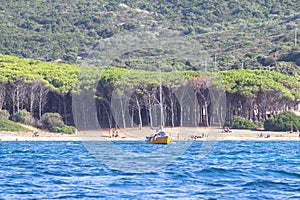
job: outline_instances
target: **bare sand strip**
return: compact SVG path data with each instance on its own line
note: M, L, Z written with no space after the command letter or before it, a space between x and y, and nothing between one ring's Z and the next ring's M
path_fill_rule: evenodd
M0 140L3 141L101 141L124 140L145 140L145 137L150 135L154 133L155 131L148 128L136 129L138 128L130 128L126 129L118 129L118 137L109 137L109 130L96 130L78 131L76 134L70 135L58 133L52 133L41 131L39 131L39 137L34 137L33 133L27 132L12 132L0 131ZM293 140L300 141L299 134L295 132L294 133L286 132L253 131L247 130L234 130L230 133L223 133L220 128L165 128L165 131L171 136L173 140L208 140L235 140L239 141L252 140L262 141L277 140ZM262 138L257 136L262 135ZM265 136L269 135L269 137Z

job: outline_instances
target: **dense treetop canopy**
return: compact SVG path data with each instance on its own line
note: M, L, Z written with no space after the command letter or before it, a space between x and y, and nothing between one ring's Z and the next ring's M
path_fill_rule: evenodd
M79 92L85 90L95 90L98 84L105 86L107 83L121 90L132 88L136 89L150 85L159 85L159 75L157 70L152 72L141 70L134 70L112 67L111 66L99 68L91 66L89 67L80 67L75 65L65 64L61 64L50 62L44 62L36 60L23 59L12 56L5 56L0 54L0 78L1 82L22 80L27 81L31 81L36 79L47 84L53 90L60 93L69 92ZM231 70L216 72L184 71L162 72L162 84L170 88L177 88L185 84L193 77L209 77L214 85L223 89L231 93L238 93L249 97L257 95L258 92L268 90L281 91L281 95L292 99L299 98L299 85L297 76L292 76L273 71L265 70L249 70L241 69L239 70Z
M70 91L73 89L77 76L79 70L78 66L66 64L60 64L49 62L44 62L36 60L24 59L18 58L14 56L6 56L0 54L0 78L1 82L6 82L8 81L13 82L18 80L29 81L38 80L45 83L52 89L58 92L65 92Z

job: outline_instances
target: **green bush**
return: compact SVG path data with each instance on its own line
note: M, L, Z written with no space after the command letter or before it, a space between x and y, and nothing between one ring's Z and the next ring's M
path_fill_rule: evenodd
M300 128L300 117L295 114L291 112L286 112L272 117L264 121L264 129L270 131L282 131L299 130Z
M62 128L62 132L65 134L75 134L76 130L76 128L72 126L65 126Z
M0 131L15 131L26 132L30 131L30 130L10 120L4 118L0 118Z
M24 109L25 110L20 110L20 111L15 113L10 116L10 119L16 122L17 122L28 125L33 125L35 121L34 119L28 111Z
M76 128L72 126L68 126L64 125L63 127L52 127L51 130L53 132L58 132L66 134L74 134L76 132Z
M73 134L76 132L76 128L72 126L66 126L63 121L61 115L58 113L45 113L42 117L41 119L42 129L46 129L52 132L57 132L67 134Z
M254 123L253 121L245 119L239 116L234 116L233 119L231 127L233 128L240 129L248 129L253 130L257 128L257 127Z
M6 110L0 110L0 118L3 118L8 119L10 115L8 111Z
M42 127L40 128L44 129L48 129L50 131L57 132L54 127L60 127L60 128L64 126L64 123L60 114L58 113L46 113L42 115L41 119Z

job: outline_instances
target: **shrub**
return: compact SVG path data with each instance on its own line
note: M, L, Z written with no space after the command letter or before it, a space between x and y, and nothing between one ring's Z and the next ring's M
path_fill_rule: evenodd
M248 129L253 130L257 128L253 121L245 119L239 116L235 116L234 115L233 120L231 127L233 128L240 129Z
M272 117L264 121L264 129L270 131L282 131L299 130L300 128L300 117L295 114L291 112L286 112Z
M0 118L0 131L15 131L26 132L30 131L30 130L10 120L4 118Z
M22 123L23 124L30 125L34 124L34 119L28 111L24 109L25 110L20 110L20 111L15 113L10 116L10 119L16 122Z
M76 132L76 128L72 126L68 126L64 125L63 127L52 127L52 131L54 132L58 132L66 134L74 134Z
M65 126L62 128L62 132L65 134L75 134L76 130L76 128L72 126Z
M10 115L8 111L6 110L0 110L0 118L3 118L8 119Z
M41 121L42 127L40 128L46 129L52 132L58 132L66 134L74 134L76 130L76 128L72 126L66 126L63 121L61 115L58 113L46 113L42 116Z
M280 61L293 62L294 62L299 66L300 66L300 62L299 58L300 56L300 52L298 51L292 51L284 55L280 58Z
M58 113L46 113L42 115L41 119L42 127L40 128L47 129L50 131L51 131L58 132L53 130L55 130L54 127L63 127L64 125L64 123L60 114Z

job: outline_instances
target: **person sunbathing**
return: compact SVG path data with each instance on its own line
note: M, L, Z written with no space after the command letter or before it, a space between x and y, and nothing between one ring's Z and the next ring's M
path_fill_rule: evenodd
M224 127L223 131L227 133L228 133L232 132L229 127Z
M263 137L263 133L261 132L262 133L258 133L257 138L262 138Z
M39 136L39 132L37 131L35 132L34 132L32 136L34 137L38 137Z

